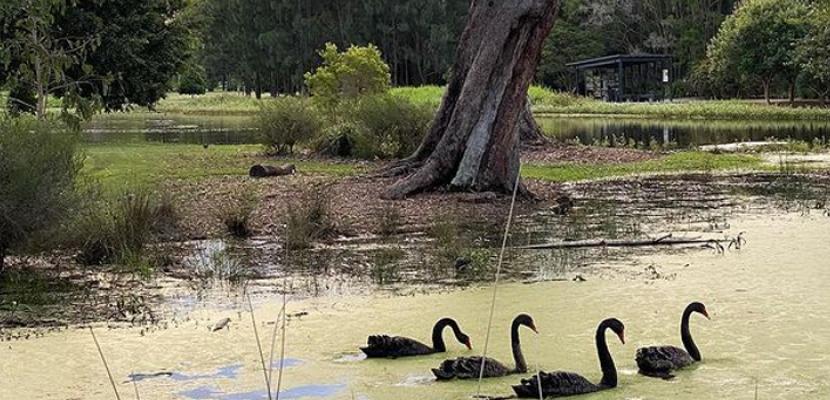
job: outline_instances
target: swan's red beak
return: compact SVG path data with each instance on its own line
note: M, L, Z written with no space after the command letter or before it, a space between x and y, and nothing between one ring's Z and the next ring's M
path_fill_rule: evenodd
M467 340L465 344L465 346L469 349L467 350L472 350L471 340Z
M539 334L539 332L536 326L535 325L531 325L530 328L534 333Z
M706 309L705 308L702 312L702 313L707 319L711 320L711 318Z
M625 344L625 337L624 332L620 332L618 335L622 344Z

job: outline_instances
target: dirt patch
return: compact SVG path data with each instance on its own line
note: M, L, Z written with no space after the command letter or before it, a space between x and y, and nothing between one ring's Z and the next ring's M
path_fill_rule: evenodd
M628 148L616 148L589 146L552 144L547 146L526 148L522 154L522 161L526 163L539 164L553 164L566 163L589 164L614 164L644 161L657 158L661 155L657 152Z

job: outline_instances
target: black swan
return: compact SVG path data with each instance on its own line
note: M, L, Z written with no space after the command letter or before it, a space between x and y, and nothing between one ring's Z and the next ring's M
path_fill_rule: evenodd
M519 398L540 398L539 389L541 388L543 397L563 397L595 392L613 388L617 386L617 374L615 365L608 348L605 336L605 330L610 329L616 333L623 344L625 343L624 336L624 323L612 317L601 322L597 329L595 339L601 368L603 375L599 384L592 383L580 375L574 373L558 371L548 373L543 371L537 375L527 379L522 379L521 384L513 386L514 391Z
M647 376L668 379L673 378L671 371L683 368L693 363L701 361L701 355L691 336L689 328L689 320L691 315L696 312L701 314L708 319L710 318L704 304L697 302L693 302L687 306L683 313L681 320L681 337L685 350L679 348L674 346L656 346L639 348L636 353L636 362L639 368L640 373Z
M436 323L432 332L432 348L414 339L399 336L377 335L369 336L367 346L360 348L369 358L393 358L422 355L445 352L446 348L442 335L443 331L447 326L451 327L457 340L471 350L470 337L462 332L455 320L448 318L443 318Z
M485 363L482 378L500 377L515 373L523 373L527 372L527 365L522 352L519 337L519 327L523 325L538 333L533 318L526 314L520 314L513 320L511 328L511 337L512 351L515 363L515 368L511 369L502 363L494 359L488 357L484 358ZM482 357L478 356L472 357L463 357L446 360L437 368L431 370L438 380L449 380L454 378L463 379L478 379L481 372Z

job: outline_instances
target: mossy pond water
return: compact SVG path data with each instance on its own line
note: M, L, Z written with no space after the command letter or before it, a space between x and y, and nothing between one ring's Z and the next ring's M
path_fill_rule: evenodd
M697 180L660 179L607 185L587 184L570 187L580 205L599 199L616 204L615 212L587 210L585 218L603 223L581 223L543 212L517 219L511 246L565 237L624 236L670 232L732 238L743 232L748 243L739 250L730 248L725 251L698 247L625 251L601 249L585 252L585 263L565 263L560 251L508 251L504 282L499 288L489 355L510 363L508 324L519 311L533 315L541 334L523 331L522 342L531 371L561 369L579 372L594 381L600 377L592 335L598 322L614 315L626 324L626 345L609 336L610 347L620 373L620 387L584 399L755 399L780 399L822 399L830 397L830 322L825 315L830 306L830 245L830 218L822 207L827 195L805 196L805 191L784 191L769 183L734 188L755 178L742 176L720 186ZM483 282L466 286L417 284L414 291L390 291L376 284L359 290L299 291L288 298L288 319L281 399L469 399L479 391L476 382L434 382L429 371L445 358L480 353L483 349L493 288ZM157 325L109 329L105 324L93 324L122 397L132 398L135 386L146 399L267 399L250 313L243 295L192 296L170 288L163 305L166 317ZM0 399L110 399L114 397L88 329L72 328L24 340L4 341L0 347ZM679 316L686 303L696 300L705 302L713 319L693 318L692 331L705 360L669 382L638 376L633 358L636 347L653 344L679 344ZM395 333L428 341L432 323L442 316L454 316L472 338L473 352L450 340L448 354L396 360L362 360L357 350L371 333ZM257 329L266 349L283 300L275 291L289 275L250 284ZM484 381L481 394L507 396L520 375ZM212 333L211 326L228 317L228 327ZM322 277L320 285L331 289L333 278ZM498 228L494 228L484 243L498 239ZM367 287L341 280L340 287ZM793 178L777 184L791 186ZM586 281L572 280L579 273Z

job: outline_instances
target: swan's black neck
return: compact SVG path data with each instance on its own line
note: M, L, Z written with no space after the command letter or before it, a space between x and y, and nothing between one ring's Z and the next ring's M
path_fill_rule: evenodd
M444 330L448 326L450 326L457 338L460 334L460 329L457 323L453 320L449 318L445 318L438 321L435 325L432 332L432 336L433 350L436 352L446 352L446 346L442 335Z
M691 335L689 325L690 316L694 311L689 306L684 312L682 316L681 323L681 336L683 344L686 350L694 361L701 361L701 355L698 348L695 343Z
M600 386L612 388L617 386L617 373L615 365L606 342L605 333L608 328L607 323L601 323L597 330L595 340L600 364L603 375L600 384Z
M527 364L522 352L521 347L519 333L519 327L522 325L518 319L513 321L511 328L511 343L513 355L515 363L515 372L519 373L523 373L527 372Z

